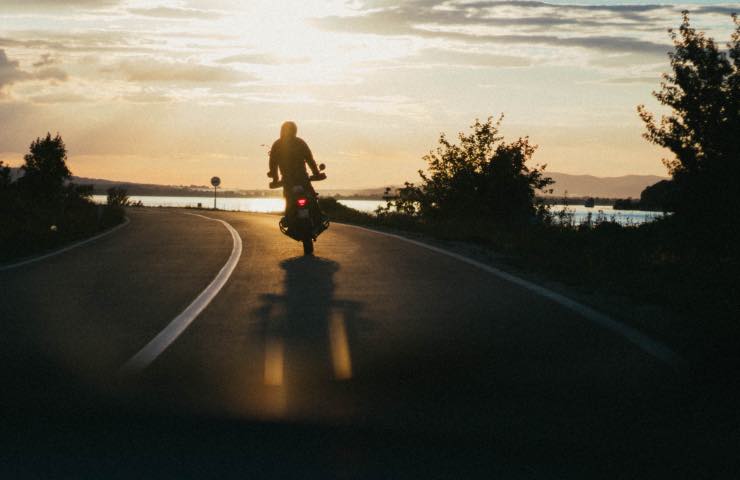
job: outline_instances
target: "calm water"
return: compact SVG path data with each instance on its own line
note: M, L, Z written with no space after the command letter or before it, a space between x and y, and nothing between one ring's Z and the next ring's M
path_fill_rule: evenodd
M592 221L596 221L602 219L616 222L625 225L635 225L645 223L660 218L663 214L660 212L653 212L634 210L615 210L610 206L597 206L590 208L585 207L581 205L551 205L551 212L556 213L565 208L573 214L574 221L577 225L587 220L589 213L591 214Z
M575 223L581 223L586 220L590 212L594 221L600 216L606 219L616 221L623 224L641 224L662 216L657 212L649 212L629 210L615 210L610 206L597 206L589 209L583 206L568 206L567 208L573 213ZM227 210L268 213L283 211L285 201L281 198L233 198L218 198L218 208ZM206 208L213 206L213 199L206 197L147 196L129 196L132 201L141 201L145 206L182 207L197 207L199 203ZM351 200L347 199L339 201L348 207L365 212L374 212L378 206L385 206L385 200ZM99 203L105 203L106 195L94 195L93 200ZM552 211L556 212L562 209L564 205L552 205Z
M219 209L239 211L267 213L283 211L285 207L283 198L269 197L239 198L219 197L216 202ZM196 207L200 204L207 209L213 206L213 198L201 197L157 196L137 196L133 195L129 197L132 202L141 201L144 206L183 207ZM340 200L341 203L351 208L366 212L372 212L380 205L385 205L385 201L379 200ZM106 203L106 195L94 195L93 200L98 203Z

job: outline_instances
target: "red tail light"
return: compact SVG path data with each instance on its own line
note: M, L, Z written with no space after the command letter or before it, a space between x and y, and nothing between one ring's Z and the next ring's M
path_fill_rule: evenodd
M299 207L304 207L307 205L308 201L306 198L300 198L296 200Z

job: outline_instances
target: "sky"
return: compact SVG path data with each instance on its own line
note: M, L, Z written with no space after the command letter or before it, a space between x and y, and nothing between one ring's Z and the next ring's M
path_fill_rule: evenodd
M508 141L526 135L539 147L532 162L547 165L550 171L601 176L636 174L667 174L660 160L670 154L644 141L636 107L639 103L662 112L650 93L659 87L661 72L668 71L669 28L679 26L683 8L691 11L692 23L724 45L734 27L729 13L740 10L740 3L703 2L563 1L420 0L401 2L382 0L179 0L0 0L0 160L17 167L32 140L48 132L61 134L68 146L70 170L77 176L178 185L206 185L213 174L221 177L224 188L266 188L267 151L284 120L294 120L318 161L327 163L327 188L376 187L418 180L417 170L425 168L422 156L435 147L440 132L452 135L468 129L475 119L504 114L502 132Z

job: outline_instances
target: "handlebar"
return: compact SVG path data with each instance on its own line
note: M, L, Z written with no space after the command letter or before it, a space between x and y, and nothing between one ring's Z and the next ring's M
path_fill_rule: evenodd
M269 189L275 189L283 187L283 179L277 180L273 179L273 181L269 183ZM309 176L309 181L321 181L327 178L326 174L322 172L318 174ZM268 175L269 177L269 172Z

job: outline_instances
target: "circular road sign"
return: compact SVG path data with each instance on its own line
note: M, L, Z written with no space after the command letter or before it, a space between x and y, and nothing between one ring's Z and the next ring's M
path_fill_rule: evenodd
M215 176L211 178L211 184L213 187L217 187L220 185L221 181L219 177Z

